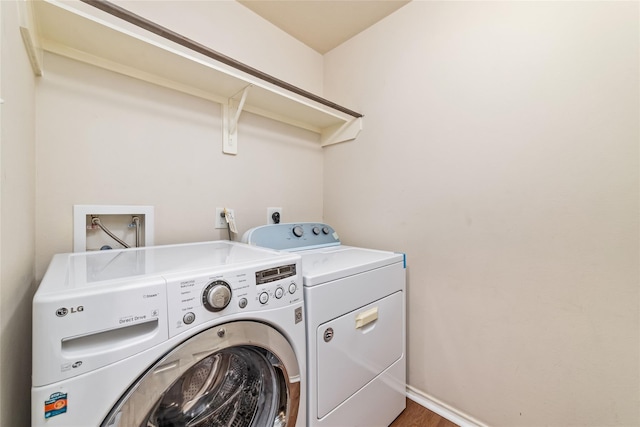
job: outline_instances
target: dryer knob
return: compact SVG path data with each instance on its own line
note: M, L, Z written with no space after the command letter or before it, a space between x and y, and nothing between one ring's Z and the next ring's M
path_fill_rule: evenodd
M203 304L207 310L215 312L224 309L229 303L232 295L230 286L226 282L219 280L220 281L215 281L208 284L203 293Z
M300 226L296 226L293 228L293 232L294 236L298 237L302 237L302 236L304 232L303 228Z

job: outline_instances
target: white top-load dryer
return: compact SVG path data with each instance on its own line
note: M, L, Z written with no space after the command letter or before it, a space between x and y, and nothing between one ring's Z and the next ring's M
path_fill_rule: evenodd
M243 240L249 244L298 253L302 256L302 270L306 311L308 371L308 426L313 427L366 427L387 426L404 410L406 403L405 310L405 258L403 254L341 245L338 235L332 227L319 223L299 223L270 225L254 228L245 233Z
M189 244L55 255L34 297L33 312L32 427L45 427L218 426L302 426L306 425L305 382L306 353L300 256L232 242L220 241Z

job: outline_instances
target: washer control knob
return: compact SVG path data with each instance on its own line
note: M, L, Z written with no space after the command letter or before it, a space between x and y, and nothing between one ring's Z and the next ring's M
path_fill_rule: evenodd
M330 231L329 228L330 227L324 226L322 229L323 234L328 235Z
M302 227L303 226L294 226L293 231L294 236L298 237L302 237L304 231Z
M221 280L217 280L208 284L205 289L202 296L203 304L207 310L215 312L220 311L227 307L231 299L232 292L228 283Z
M289 286L289 288L288 289L290 294L294 294L296 292L297 288L297 286L295 282L292 282Z
M320 228L316 226L315 225L312 229L313 234L315 235L319 235L320 233Z
M261 304L265 304L268 302L269 298L269 296L267 292L262 292L259 296L259 300Z
M239 301L238 306L239 304L239 308L243 309L247 306L248 302L246 298L241 298Z
M194 313L192 312L187 312L183 317L183 322L186 324L190 324L194 322L196 317Z
M283 288L279 287L275 290L274 294L276 298L276 299L280 299L284 295L284 291Z

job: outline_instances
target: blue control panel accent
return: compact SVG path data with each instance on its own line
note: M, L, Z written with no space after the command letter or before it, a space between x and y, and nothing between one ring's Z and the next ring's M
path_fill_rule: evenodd
M277 250L292 251L341 245L341 243L338 235L332 227L323 223L310 223L288 223L267 225L258 227L251 229L244 234L242 241L252 245L271 248Z

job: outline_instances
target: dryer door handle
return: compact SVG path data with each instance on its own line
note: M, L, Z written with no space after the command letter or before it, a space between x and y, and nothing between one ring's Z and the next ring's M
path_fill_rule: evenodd
M356 329L359 329L377 320L378 318L378 307L374 307L358 314L355 318L356 325Z

